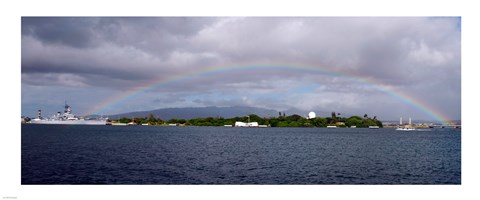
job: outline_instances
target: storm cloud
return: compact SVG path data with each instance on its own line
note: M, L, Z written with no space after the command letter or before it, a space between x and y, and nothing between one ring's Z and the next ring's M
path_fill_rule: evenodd
M255 70L227 70L233 66L252 65L273 66L282 64L305 66L366 79L374 83L390 87L421 100L452 119L460 119L461 85L461 45L460 18L451 17L224 17L22 17L22 115L31 116L37 108L53 109L60 108L64 100L71 102L80 113L106 100L152 82L165 82L102 110L102 114L108 114L171 107L204 106L226 106L247 105L281 110L294 109L322 111L335 111L354 114L370 113L388 119L396 119L401 116L429 119L427 115L364 82L339 76L325 74L270 68ZM200 75L195 74L213 68L224 69L224 71Z

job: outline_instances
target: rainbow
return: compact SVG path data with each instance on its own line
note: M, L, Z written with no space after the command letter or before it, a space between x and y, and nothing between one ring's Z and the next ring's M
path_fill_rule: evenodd
M364 84L385 93L411 107L424 113L434 120L441 123L446 123L450 120L444 114L433 107L428 103L424 101L392 87L375 80L365 77L359 75L343 73L326 68L300 65L281 64L271 65L245 64L247 65L236 65L212 67L195 71L191 71L166 78L153 79L128 89L122 93L108 98L99 103L86 112L86 115L100 113L108 108L118 104L123 101L131 97L143 92L179 81L186 80L194 77L211 76L219 73L223 73L233 71L248 70L248 71L265 69L268 70L285 70L309 73L315 73L330 76L343 78L355 81L359 83Z

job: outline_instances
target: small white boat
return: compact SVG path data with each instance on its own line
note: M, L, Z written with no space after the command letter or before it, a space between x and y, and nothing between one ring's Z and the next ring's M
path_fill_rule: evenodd
M416 130L414 126L413 127L411 118L409 118L409 122L408 125L406 125L402 127L399 127L395 130L400 131L412 131ZM402 118L400 118L400 125L402 125Z
M369 126L369 129L379 129L379 126Z
M337 128L337 126L327 126L327 128Z

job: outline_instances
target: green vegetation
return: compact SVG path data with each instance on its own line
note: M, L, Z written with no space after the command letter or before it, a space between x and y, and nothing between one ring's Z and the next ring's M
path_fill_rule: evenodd
M205 118L196 118L188 120L182 119L171 119L164 121L159 118L155 118L151 113L148 117L143 118L135 117L131 119L127 118L122 118L113 122L128 124L132 122L137 125L145 124L152 125L164 125L173 124L189 126L215 126L234 125L236 121L247 122L247 121L254 122L258 122L259 125L265 125L273 127L325 127L329 126L346 127L355 126L359 128L367 128L370 126L376 126L383 127L382 122L376 119L376 116L370 119L366 113L363 118L359 116L354 116L347 118L340 117L340 113L332 112L331 117L319 117L311 119L307 119L299 115L293 114L295 115L286 116L279 113L278 117L263 118L253 114L247 116L230 118L226 119L219 117L215 118L211 117Z
M136 125L148 124L149 125L162 125L165 123L159 118L155 118L152 113L149 116L145 118L138 117L130 118L132 119L124 117L118 120L112 121L115 123L119 123L128 124L132 122Z

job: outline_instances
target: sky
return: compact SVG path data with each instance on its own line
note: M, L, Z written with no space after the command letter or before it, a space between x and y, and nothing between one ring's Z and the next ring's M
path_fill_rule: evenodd
M299 110L303 116L312 111L321 113L333 111L345 115L368 115L387 120L396 120L401 117L425 120L446 119L461 120L461 18L457 17L21 17L21 112L23 116L35 117L39 108L47 115L62 111L65 100L72 106L74 113L81 115L94 114L106 115L137 111L176 107L235 106L252 106L282 111Z

